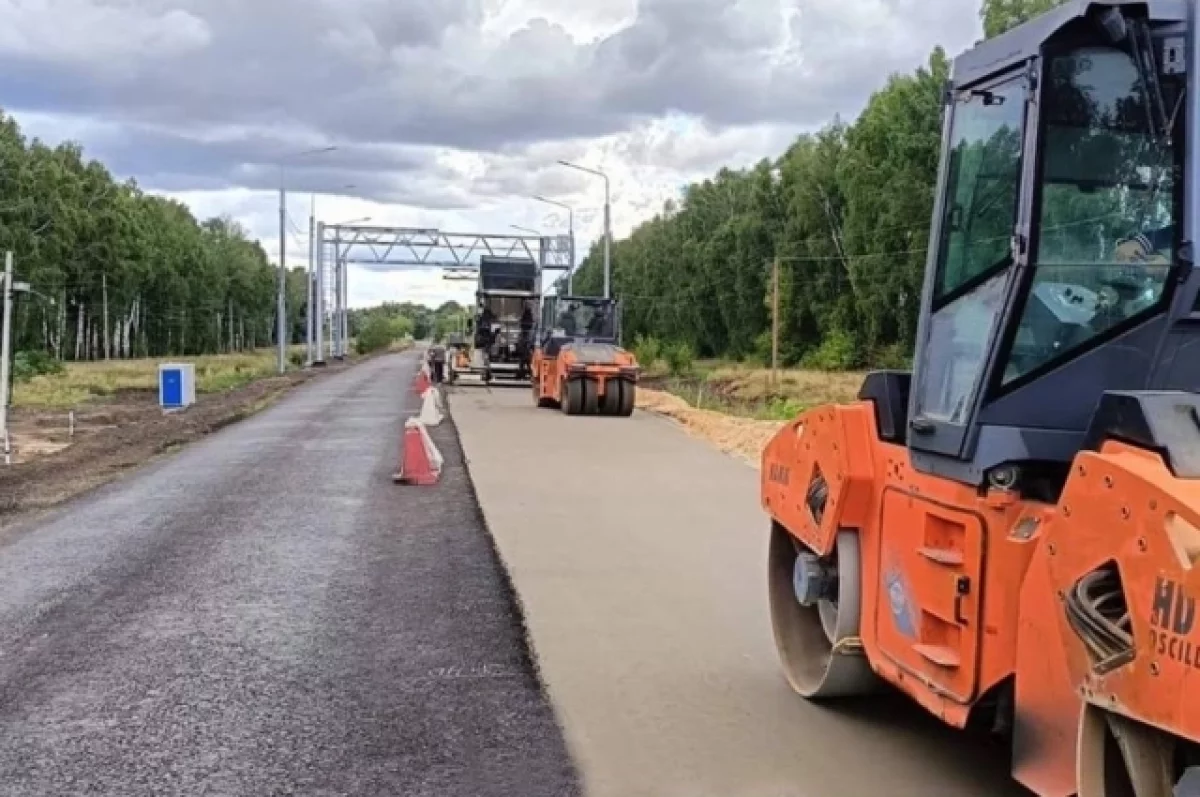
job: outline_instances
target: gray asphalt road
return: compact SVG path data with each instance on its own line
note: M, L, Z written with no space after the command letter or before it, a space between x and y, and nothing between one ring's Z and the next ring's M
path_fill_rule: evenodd
M414 355L379 359L304 387L278 405L20 530L0 547L0 795L571 795L578 787L553 715L535 680L519 621L463 469L454 428L447 423L433 432L448 461L442 484L430 489L392 485Z
M488 523L522 600L539 664L590 797L1008 797L1025 794L1008 776L1005 751L949 730L901 698L885 697L826 709L808 703L791 692L780 672L769 623L765 584L767 522L758 504L758 472L659 418L638 412L631 418L567 417L556 411L534 409L529 389L460 387L455 388L450 402Z

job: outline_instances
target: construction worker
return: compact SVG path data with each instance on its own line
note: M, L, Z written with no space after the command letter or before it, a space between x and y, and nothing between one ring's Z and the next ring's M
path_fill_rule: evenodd
M576 304L569 304L560 314L557 326L563 330L564 334L569 337L575 336L577 331L577 325L575 315L577 308Z
M480 314L478 327L476 331L476 348L485 349L490 349L494 342L494 326L496 318L490 306L485 306Z
M1118 242L1114 255L1116 261L1124 263L1150 263L1158 260L1162 265L1167 262L1166 256L1162 253L1171 251L1174 240L1174 225L1167 226L1145 233L1139 233Z
M532 331L535 325L531 303L526 302L519 322L522 338L527 339L531 337Z
M589 322L588 327L588 334L592 337L607 337L608 319L605 306L599 306L594 309L592 317Z
M444 377L444 373L446 361L446 348L441 342L435 342L430 348L428 354L428 361L432 376L432 380L434 384L442 384Z

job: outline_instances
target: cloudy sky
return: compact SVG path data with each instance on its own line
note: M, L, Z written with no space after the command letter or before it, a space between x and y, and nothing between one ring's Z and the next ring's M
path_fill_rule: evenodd
M27 132L50 141L73 138L120 176L188 202L199 216L230 213L260 237L272 258L278 257L278 162L291 153L332 145L338 150L289 163L289 262L303 263L311 196L316 193L317 217L332 223L369 215L375 223L509 233L512 224L565 233L566 215L529 198L538 193L575 206L580 253L601 232L602 183L554 164L562 158L607 171L612 179L614 231L621 237L686 184L725 165L740 167L779 153L798 132L818 127L838 113L852 118L890 72L916 68L936 43L958 53L979 36L974 0L0 0L0 105L16 116ZM469 295L469 286L431 273L375 273L351 269L351 304L359 306L387 299L432 302Z

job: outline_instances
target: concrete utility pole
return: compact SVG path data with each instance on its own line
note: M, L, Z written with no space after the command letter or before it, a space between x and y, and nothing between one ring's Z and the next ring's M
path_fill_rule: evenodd
M11 346L11 334L13 307L13 253L9 250L5 254L5 269L3 283L3 329L0 338L0 432L3 436L3 442L7 456L9 443L7 421L10 396Z
M569 162L560 160L561 165L598 176L604 180L605 188L604 223L604 298L611 298L611 220L610 197L610 182L608 176L603 172Z
M534 199L538 201L565 209L568 213L569 239L569 261L567 295L573 295L573 277L576 264L575 255L575 238L573 216L573 208L567 204L546 198L542 196L535 196Z

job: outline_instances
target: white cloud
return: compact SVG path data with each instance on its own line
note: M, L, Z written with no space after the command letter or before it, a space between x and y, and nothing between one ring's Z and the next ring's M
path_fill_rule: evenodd
M69 64L108 74L125 71L135 64L171 57L205 48L211 42L211 31L204 19L179 8L161 10L103 3L92 0L0 0L0 57L52 64Z

